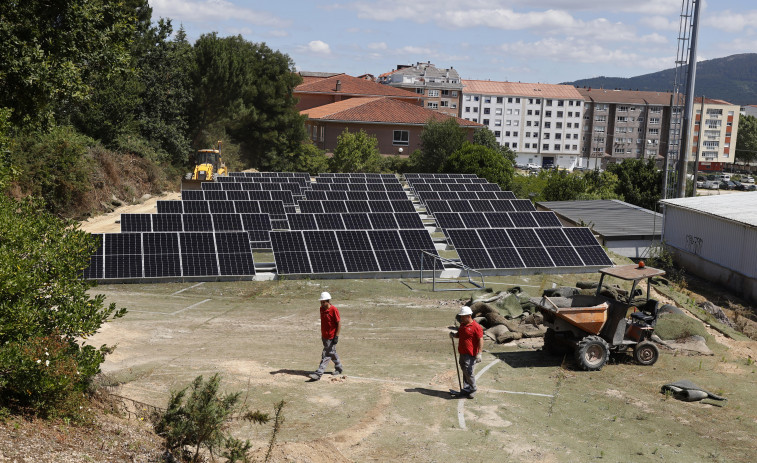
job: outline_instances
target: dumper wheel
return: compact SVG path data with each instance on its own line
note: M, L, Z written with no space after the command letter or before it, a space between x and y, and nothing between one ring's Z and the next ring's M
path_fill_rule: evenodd
M653 365L658 360L659 356L659 351L656 345L651 342L647 341L643 341L635 346L633 353L634 358L639 364L647 366Z
M601 369L608 360L609 352L609 344L599 336L591 335L585 337L579 341L575 354L576 361L581 368L587 371L597 371Z
M564 345L561 344L554 329L548 328L545 333L544 338L544 350L552 355L564 355L567 351Z

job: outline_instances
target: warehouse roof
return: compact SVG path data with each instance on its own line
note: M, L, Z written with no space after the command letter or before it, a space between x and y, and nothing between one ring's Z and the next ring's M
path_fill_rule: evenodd
M681 208L757 227L757 192L740 193L661 200L662 204Z
M553 211L559 216L579 225L582 222L593 229L597 233L605 237L625 238L659 236L661 232L662 220L662 214L617 200L582 200L578 201L564 201L538 202L537 205Z

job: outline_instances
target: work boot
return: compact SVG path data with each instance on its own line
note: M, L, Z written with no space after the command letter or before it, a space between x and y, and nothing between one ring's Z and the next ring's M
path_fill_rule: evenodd
M312 373L308 375L310 379L314 381L318 381L321 377L322 376L316 373Z
M343 374L343 369L336 370L336 368L333 373L334 376L338 376Z
M466 393L466 397L469 399L474 399L475 397L476 392L474 391Z

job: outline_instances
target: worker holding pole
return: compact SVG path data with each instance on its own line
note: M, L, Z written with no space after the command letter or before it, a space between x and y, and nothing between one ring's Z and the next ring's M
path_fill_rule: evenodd
M341 320L339 312L337 308L331 304L331 295L327 292L322 292L320 298L321 335L323 347L321 358L321 362L318 368L315 372L308 375L313 381L319 380L323 374L330 361L333 361L335 367L333 375L341 375L343 372L343 367L339 357L336 351L336 346L338 342L341 329Z
M463 306L458 314L461 324L457 332L449 332L450 338L453 338L453 350L454 348L454 338L459 338L457 349L459 356L459 364L463 377L463 384L460 391L460 394L469 398L474 398L477 389L475 377L473 373L475 363L481 362L481 355L483 343L483 328L476 321L472 319L472 310L467 306Z

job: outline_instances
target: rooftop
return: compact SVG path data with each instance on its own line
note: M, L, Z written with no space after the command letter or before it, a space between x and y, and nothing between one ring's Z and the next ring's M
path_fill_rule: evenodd
M663 205L677 207L694 211L744 224L750 226L757 227L757 192L740 193L683 198L669 199L660 201Z
M633 205L619 200L582 200L580 201L562 201L540 202L536 205L554 211L557 215L576 223L586 223L597 233L605 237L639 237L660 236L662 223L662 214Z
M637 104L670 105L673 94L668 92L639 91L629 90L594 88L577 88L576 90L581 94L584 99L600 103L620 103Z
M371 97L386 96L390 97L421 100L422 96L409 91L389 86L379 84L369 80L358 78L344 74L339 74L328 77L321 78L300 84L294 89L294 93L311 93L334 94Z
M568 85L534 83L506 82L475 80L463 80L463 92L475 94L498 95L541 98L570 99L583 100L584 98L575 87Z
M442 121L452 117L403 101L392 98L382 97L372 98L353 98L301 111L300 113L311 119L357 122L365 122L422 125L426 124L429 120ZM465 127L481 127L481 124L454 117L459 125Z

